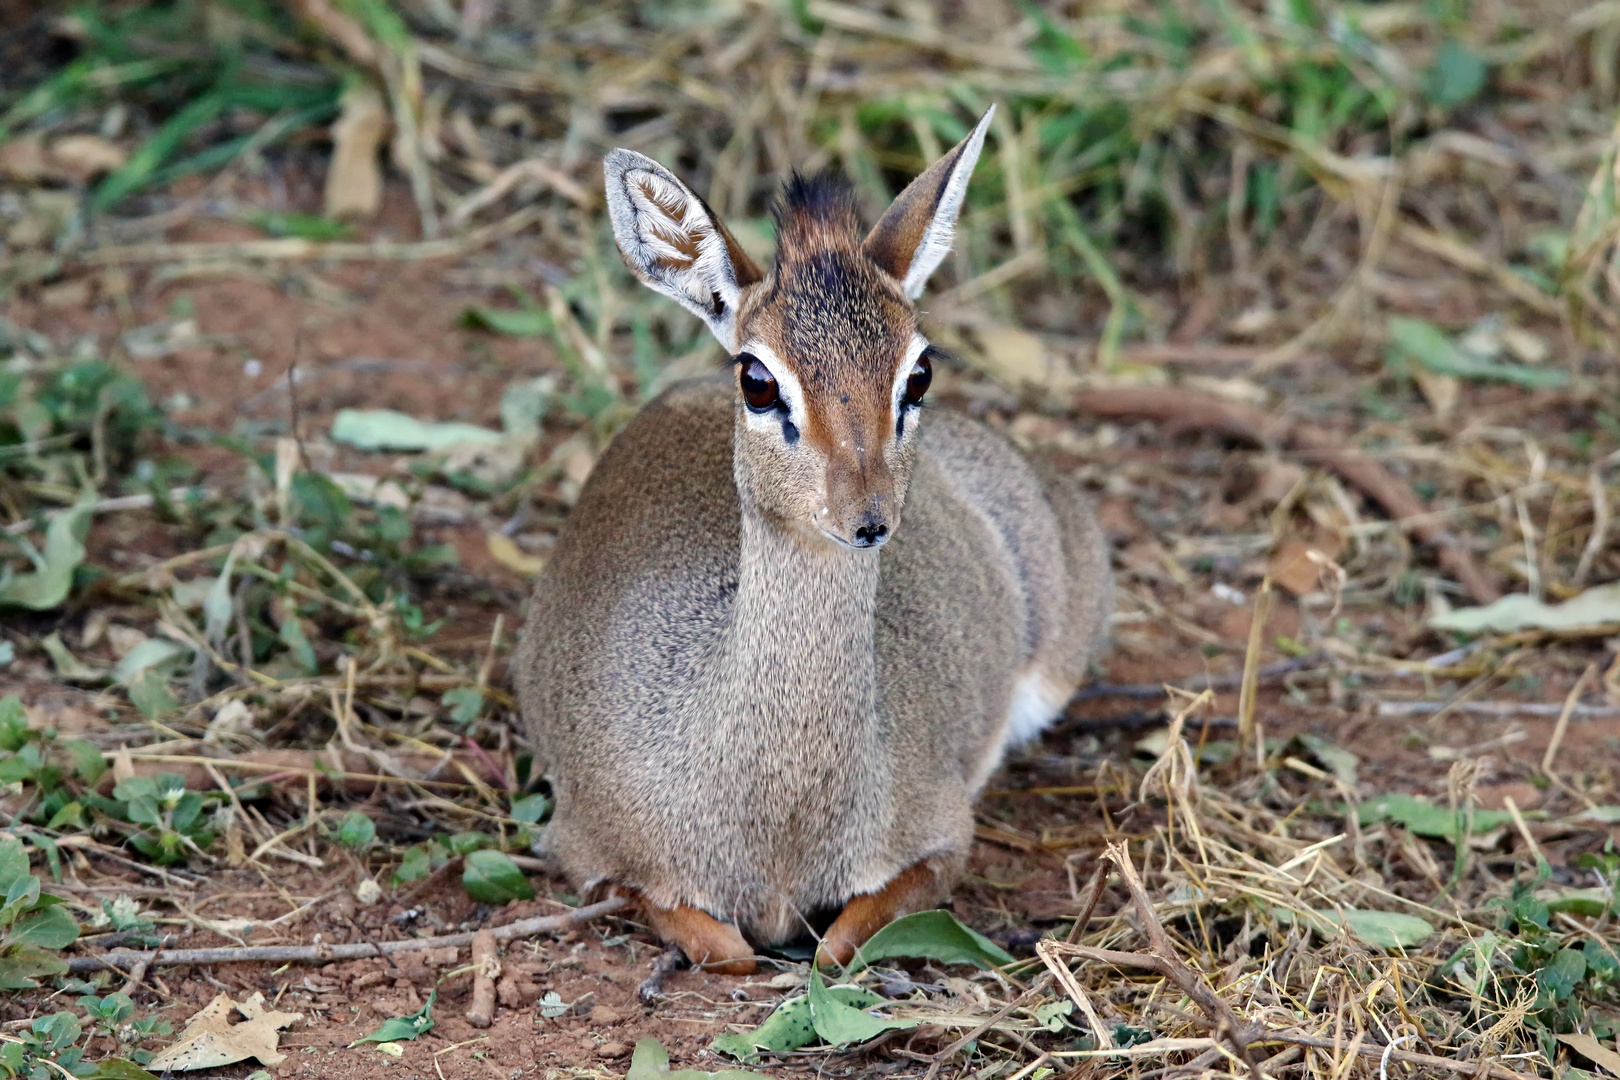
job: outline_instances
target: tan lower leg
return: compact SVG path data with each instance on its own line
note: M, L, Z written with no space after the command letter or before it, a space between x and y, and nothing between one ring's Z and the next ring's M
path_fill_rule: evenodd
M671 908L658 908L647 902L638 891L622 886L612 886L609 895L625 895L639 903L653 931L662 941L677 946L694 966L720 974L743 976L754 974L756 967L752 949L735 925L721 922L700 909L684 905Z
M876 892L851 898L824 937L815 957L818 966L834 965L845 966L854 958L857 949L888 923L900 917L936 905L946 894L945 866L940 860L926 859L904 870Z

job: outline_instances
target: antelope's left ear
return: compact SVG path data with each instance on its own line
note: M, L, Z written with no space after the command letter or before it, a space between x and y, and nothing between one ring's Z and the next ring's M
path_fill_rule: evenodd
M865 253L902 284L907 295L914 300L922 293L928 279L951 248L956 223L995 108L993 104L966 138L911 183L893 202L864 240Z

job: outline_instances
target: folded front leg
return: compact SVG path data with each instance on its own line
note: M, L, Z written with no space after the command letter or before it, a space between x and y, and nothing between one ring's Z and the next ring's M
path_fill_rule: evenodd
M754 973L757 965L753 957L753 950L735 925L721 922L700 909L685 905L668 908L653 906L638 890L614 884L609 890L609 895L624 895L639 905L656 936L665 943L678 946L693 966L720 974L746 976Z
M860 948L880 929L901 916L936 906L945 898L949 887L947 864L943 859L928 858L912 865L897 875L878 891L851 897L824 937L815 957L817 966L847 966Z

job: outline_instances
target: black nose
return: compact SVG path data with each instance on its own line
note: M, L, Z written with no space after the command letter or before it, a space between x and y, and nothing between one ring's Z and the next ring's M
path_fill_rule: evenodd
M857 528L854 535L855 545L859 547L871 547L882 543L889 531L887 525L880 523L868 523Z

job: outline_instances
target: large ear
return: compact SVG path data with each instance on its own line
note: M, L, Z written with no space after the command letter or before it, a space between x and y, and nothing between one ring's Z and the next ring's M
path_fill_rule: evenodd
M993 104L966 138L911 183L893 202L864 240L865 253L902 284L907 295L915 300L921 293L929 277L951 249L955 224L995 109Z
M714 334L728 350L735 349L734 320L742 289L764 276L708 206L668 170L640 153L616 148L603 160L607 203L617 243L634 273L651 288L675 300L705 320Z

